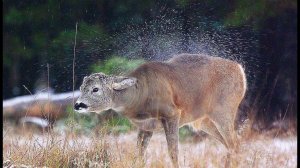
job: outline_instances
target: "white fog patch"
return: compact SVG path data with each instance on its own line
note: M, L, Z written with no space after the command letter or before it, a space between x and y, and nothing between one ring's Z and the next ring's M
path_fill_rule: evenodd
M69 100L73 99L73 92L69 92L57 94L41 92L33 95L29 95L21 96L6 100L3 101L3 108L14 106L22 103L24 104L31 103L36 100L43 101L62 101ZM74 91L74 98L76 99L79 97L80 93L79 89L78 91Z
M273 140L273 144L278 150L282 152L287 151L289 151L295 148L297 148L297 140L296 138L292 138L282 139L277 138Z
M46 120L39 117L24 117L20 119L20 122L25 124L26 123L32 123L40 126L44 128L48 126L49 126L50 123Z

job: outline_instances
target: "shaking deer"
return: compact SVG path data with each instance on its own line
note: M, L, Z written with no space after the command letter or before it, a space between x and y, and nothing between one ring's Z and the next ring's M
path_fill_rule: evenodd
M234 128L234 123L239 105L244 96L246 89L246 80L244 71L241 65L236 62L226 59L204 55L194 54L180 54L165 62L148 62L140 66L129 74L125 76L111 76L100 73L96 73L84 78L83 83L80 88L81 94L74 107L76 111L81 113L92 112L99 113L108 109L112 109L128 118L134 124L139 128L137 144L140 156L143 156L154 131L164 129L168 146L168 150L174 167L179 167L178 160L178 150L179 128L184 125L188 125L192 126L194 130L202 130L218 140L229 149L235 148L236 136Z

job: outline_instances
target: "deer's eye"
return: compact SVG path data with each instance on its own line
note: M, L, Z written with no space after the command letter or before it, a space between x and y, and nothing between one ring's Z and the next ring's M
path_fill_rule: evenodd
M93 91L94 92L98 92L98 88L94 88Z

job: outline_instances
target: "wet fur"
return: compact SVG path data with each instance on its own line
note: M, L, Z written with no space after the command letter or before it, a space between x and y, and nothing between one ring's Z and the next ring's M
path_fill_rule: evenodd
M142 65L129 74L128 76L137 79L137 83L133 86L121 91L116 91L112 93L112 102L121 107L120 113L127 117L139 128L138 143L140 155L143 155L151 138L153 131L163 129L165 131L168 144L169 153L175 167L178 167L178 128L187 124L193 127L194 130L202 130L214 137L222 143L229 149L235 148L235 138L234 123L238 107L245 94L246 88L246 80L243 68L238 63L222 58L196 54L182 54L175 56L167 62L149 62Z
M134 123L146 131L151 131L159 129L163 127L160 121L169 120L172 122L178 121L172 118L178 118L179 123L178 127L188 124L195 130L202 130L209 134L224 144L228 148L235 148L235 136L234 123L238 107L245 94L246 88L246 84L245 75L240 65L232 61L216 57L211 57L203 55L199 55L181 54L164 63L158 62L147 63L141 66L129 75L138 79L139 82L136 89L141 96L136 99L135 108L129 107L125 115L132 119ZM174 153L178 153L178 149L174 149L175 144L169 144L171 158L176 166L178 160ZM154 118L140 122L134 122L144 118ZM178 140L169 142L171 143L178 143Z

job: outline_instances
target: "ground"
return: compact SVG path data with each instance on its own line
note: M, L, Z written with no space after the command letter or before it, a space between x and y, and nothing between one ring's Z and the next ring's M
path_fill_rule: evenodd
M98 132L87 135L80 135L73 133L35 133L25 130L27 129L17 131L6 127L3 134L3 152L4 166L11 167L15 166L20 167L111 167L115 168L136 167L149 167L154 168L167 167L171 167L171 162L167 150L166 140L163 132L155 133L150 143L146 153L146 164L135 157L135 150L137 131L131 131L127 133L122 133L117 135ZM240 148L235 158L236 167L242 168L253 167L261 168L259 167L269 168L284 167L293 168L297 166L297 135L272 137L264 134L257 134L240 140ZM222 144L215 140L208 137L201 141L182 141L179 143L180 159L180 167L185 168L195 168L224 167L226 155L226 149Z

